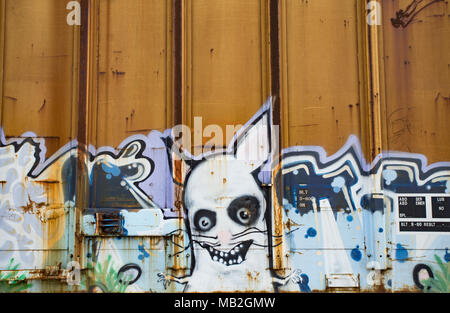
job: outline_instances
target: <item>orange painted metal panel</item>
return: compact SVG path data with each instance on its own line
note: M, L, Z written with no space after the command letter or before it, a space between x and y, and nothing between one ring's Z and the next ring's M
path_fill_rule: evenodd
M225 131L225 125L242 125L254 114L269 95L268 86L268 60L267 56L268 42L267 8L266 1L252 0L246 1L234 0L230 1L204 0L185 2L185 66L185 122L188 126L193 127L194 117L202 117L203 127L210 124L217 124ZM203 143L207 142L209 137L204 137Z
M320 0L316 1L282 1L282 17L281 21L282 37L282 83L284 108L283 121L285 130L283 134L286 138L283 146L306 145L320 145L330 154L336 152L346 141L349 135L354 134L359 136L361 132L360 106L363 106L364 96L360 94L360 83L363 79L360 75L361 64L358 58L358 47L361 43L358 38L357 1L338 1Z
M418 6L414 6L414 1L406 0L382 1L383 8L384 60L384 71L385 119L383 127L386 143L384 149L420 153L425 154L430 162L447 161L450 155L450 132L447 125L450 114L450 42L450 22L448 16L448 3L441 1L422 1ZM396 20L400 10L404 10L403 26L395 26L391 19Z
M97 90L98 94L96 103L90 103L91 107L92 143L98 146L110 145L115 147L124 139L134 134L140 133L145 134L153 130L163 131L169 127L171 103L171 73L170 62L171 58L170 15L170 1L146 0L133 0L129 1L111 0L101 0L99 4L97 21L99 26L98 41L98 67L96 76L91 79L98 80Z
M66 3L56 0L31 1L27 0L5 0L4 41L2 119L1 124L5 131L5 137L20 137L24 132L32 131L39 137L45 137L47 144L47 156L51 156L59 148L71 140L72 121L73 49L73 27L66 24Z

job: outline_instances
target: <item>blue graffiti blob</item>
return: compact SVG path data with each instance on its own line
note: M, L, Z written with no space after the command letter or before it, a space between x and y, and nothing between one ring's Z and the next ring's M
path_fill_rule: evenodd
M400 244L397 244L396 257L397 260L402 263L406 261L408 258L408 253L407 249Z
M343 177L339 176L340 177L336 177L331 184L332 188L333 186L333 191L338 194L345 185L345 179Z
M145 249L144 245L138 245L138 249L140 253L138 257L139 260L143 260L144 258L148 258L150 256L148 252Z
M301 292L307 292L307 293L311 292L311 290L308 284L309 282L309 277L305 274L301 274L300 276L300 280L298 284Z
M347 219L348 222L352 222L353 220L353 216L352 215L348 215L346 219Z
M387 282L387 285L390 287L392 287L392 281L390 278Z
M397 179L397 172L393 170L384 170L382 175L386 182L386 185L390 186L392 182L396 179Z
M305 238L311 237L315 237L317 235L317 231L314 228L310 227L307 231L306 236L305 234Z
M380 227L378 230L379 233L383 233L384 229Z
M359 262L362 258L362 254L360 250L359 249L359 245L357 245L356 248L352 249L351 251L351 255L352 259L356 261L357 262Z
M444 259L447 263L450 262L450 255L449 250L450 249L446 248L446 253L444 257Z
M120 175L120 171L119 167L116 166L112 164L102 163L102 167L103 171L107 173L106 177L108 180L112 178L112 176L116 177Z

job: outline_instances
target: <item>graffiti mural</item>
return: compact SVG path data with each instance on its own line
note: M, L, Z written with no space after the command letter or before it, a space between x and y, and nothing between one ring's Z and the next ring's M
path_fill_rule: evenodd
M26 138L12 140L5 144L2 132L2 145L0 145L0 180L2 184L0 188L0 229L2 240L0 244L0 262L13 258L29 268L42 268L43 250L58 243L64 236L64 224L69 208L73 205L72 198L65 201L62 196L62 187L71 185L64 175L57 169L72 153L63 147L60 156L52 159L53 168L39 162L45 154L45 146L43 141Z
M186 291L204 292L209 291L273 291L275 282L283 285L290 281L298 282L300 278L296 270L287 278L274 277L270 270L270 245L272 241L271 223L271 212L268 208L270 203L257 178L262 167L269 161L271 153L270 124L271 119L269 101L251 122L246 125L231 143L226 151L212 153L194 158L189 155L190 164L195 164L189 170L184 183L184 198L185 222L193 255L191 269L191 275L183 277L169 277L162 273L158 276L166 284L172 280L178 283L186 284Z
M129 285L133 285L140 277L142 270L137 264L127 264L118 269L115 265L111 254L102 262L93 262L89 261L87 265L88 275L81 283L82 286L92 293L125 293Z
M47 160L44 140L31 133L6 140L2 132L0 152L0 283L15 282L2 289L6 292L43 291L36 273L53 266L62 272L73 261L77 195L77 179L83 178L87 183L86 207L81 210L79 235L82 239L82 272L79 284L60 282L62 290L76 292L117 292L282 291L307 292L345 288L361 290L410 290L430 292L448 292L448 273L450 221L450 162L428 164L425 156L409 153L384 151L373 160L365 160L358 137L352 135L337 153L330 155L321 147L313 146L290 147L282 150L281 164L277 164L275 132L272 123L271 98L239 131L226 148L193 155L178 146L171 130L131 136L116 148L88 146L87 152L79 148L76 140L69 143ZM285 248L286 262L283 275L276 269L274 251L280 247ZM282 225L274 230L274 207L280 207ZM182 176L175 178L174 164L182 161Z
M314 289L322 289L333 284L336 279L340 281L337 287L354 287L367 288L373 285L372 276L367 271L364 265L375 271L384 271L388 277L393 268L403 266L426 256L428 249L448 246L449 222L448 207L445 203L448 199L450 176L450 168L448 163L428 165L424 156L405 153L385 152L370 163L365 161L357 137L350 137L346 145L333 156L327 156L325 151L319 147L293 147L283 151L283 170L277 174L277 182L283 186L283 193L278 195L278 201L283 204L287 218L295 225L303 225L289 235L291 250L301 254L294 254L294 262L307 265L302 270L311 277L327 277L322 283L319 279L313 280ZM386 279L383 283L386 289L392 289L392 280ZM434 211L426 209L426 205L435 202Z

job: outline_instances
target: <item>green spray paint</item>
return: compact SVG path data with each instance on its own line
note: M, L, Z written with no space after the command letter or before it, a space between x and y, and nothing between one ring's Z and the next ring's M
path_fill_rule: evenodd
M429 293L450 293L450 263L448 262L444 264L439 256L435 255L435 258L440 269L440 271L432 268L433 273L434 277L421 281L421 282L424 287L424 292Z
M88 275L87 279L83 280L81 284L83 288L88 289L95 287L100 288L103 292L110 293L124 293L129 285L132 278L131 276L119 275L118 271L115 267L111 255L109 255L106 260L102 263L98 262L91 262L87 263Z
M14 258L12 258L9 263L6 270L0 273L0 293L16 293L25 291L33 286L32 284L27 282L26 280L28 273L27 271L22 271L18 270L20 264L14 264Z

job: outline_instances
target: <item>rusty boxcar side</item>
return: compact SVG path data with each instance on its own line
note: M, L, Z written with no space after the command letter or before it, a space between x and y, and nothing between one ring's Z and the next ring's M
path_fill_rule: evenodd
M449 281L436 285L434 280L450 263L450 135L446 123L450 115L449 6L445 0L311 0L162 0L0 0L0 122L0 292L179 292L193 286L202 256L209 250L213 262L222 263L214 286L230 291L225 278L256 256L266 263L273 279L292 277L272 290L284 292L356 292L449 291ZM250 196L259 199L259 214L265 213L262 243L251 237L214 259L214 247L198 239L190 216L197 198L223 190L223 199L216 195L217 208L229 210L230 223L216 224L232 227L238 217L230 215L234 197L241 200L238 187L247 190L250 183L231 183L247 177L235 162L251 134L268 145L249 147L259 152L270 146L270 154L253 173L258 189ZM265 271L248 272L242 284L236 279L236 291L255 291L263 285ZM198 193L185 194L189 178L195 176L210 182ZM185 125L191 140L185 141L180 153L170 149L181 140L174 133L177 125ZM221 257L248 243L243 260ZM268 133L260 133L256 126L267 118ZM200 168L211 161L207 175L198 174ZM68 21L79 13L81 26ZM219 232L211 237L219 241L227 236ZM225 157L214 155L223 148Z

